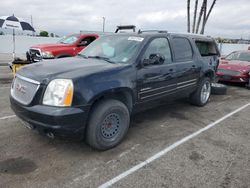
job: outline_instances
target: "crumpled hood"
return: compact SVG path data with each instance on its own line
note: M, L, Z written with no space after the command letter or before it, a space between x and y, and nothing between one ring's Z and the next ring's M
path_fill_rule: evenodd
M123 66L122 65L109 63L103 60L93 59L86 59L79 57L72 57L70 58L54 59L54 60L39 62L41 63L34 63L30 65L27 65L20 69L17 73L18 74L25 77L41 82L45 80L50 80L56 78L66 78L73 79L73 80L79 77L82 77L91 74L101 72L119 67Z

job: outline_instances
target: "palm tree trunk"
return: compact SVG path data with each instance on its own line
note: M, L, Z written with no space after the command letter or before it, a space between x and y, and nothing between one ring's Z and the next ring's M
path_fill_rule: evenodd
M187 32L190 33L190 0L187 0Z
M207 0L203 0L205 1L204 6L203 13L203 17L202 28L200 34L204 34L204 31L206 22L206 18L207 14L206 16L207 12Z
M206 0L203 0L202 6L201 6L200 10L197 24L195 33L198 33L200 25L201 19L203 14L204 6Z
M214 0L210 8L206 17L206 19L205 26L211 13L213 8L214 8L214 6L216 2L216 0Z
M207 15L206 14L205 24L204 22L203 34L209 17L216 3L216 0L213 0L213 1L212 5L211 5Z
M195 3L194 15L193 20L192 33L196 32L195 31L196 22L197 10L198 4L198 0L196 0Z

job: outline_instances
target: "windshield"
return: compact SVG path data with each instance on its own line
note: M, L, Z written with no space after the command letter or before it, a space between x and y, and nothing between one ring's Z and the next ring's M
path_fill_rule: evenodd
M79 54L79 55L83 56L87 58L95 58L109 60L110 62L117 63L127 63L136 53L144 38L139 37L123 36L117 36L111 35L113 36L104 36L97 40L92 43Z
M250 51L248 52L234 52L228 55L225 59L228 60L233 60L246 61L250 61Z
M60 40L59 43L66 44L71 44L75 42L79 39L79 36L75 35L71 35L71 36L66 37Z

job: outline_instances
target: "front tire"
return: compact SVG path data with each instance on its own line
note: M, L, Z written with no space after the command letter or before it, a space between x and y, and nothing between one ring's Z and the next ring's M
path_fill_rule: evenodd
M202 107L203 106L204 106L208 103L211 93L211 82L210 78L206 77L204 77L200 82L198 87L195 92L190 95L190 100L191 104Z
M120 143L126 134L129 127L130 119L130 115L128 109L125 104L117 100L109 99L110 100L105 100L98 103L94 108L91 115L87 129L86 136L88 144L93 148L100 150L105 150L110 149L114 147Z

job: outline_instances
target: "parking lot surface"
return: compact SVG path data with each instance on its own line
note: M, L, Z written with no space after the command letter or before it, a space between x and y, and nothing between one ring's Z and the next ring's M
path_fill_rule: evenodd
M227 95L216 95L212 96L208 105L202 108L189 105L187 101L178 101L160 106L135 115L131 121L131 126L125 140L116 148L103 152L93 150L83 142L57 138L53 140L25 128L20 120L15 116L10 108L8 99L10 84L1 84L0 89L0 176L0 187L97 187L105 184L120 174L125 172L187 136L190 135L243 106L250 103L249 91L243 87L230 86ZM221 121L213 127L184 142L150 163L127 175L110 187L250 187L250 105Z

